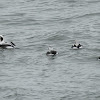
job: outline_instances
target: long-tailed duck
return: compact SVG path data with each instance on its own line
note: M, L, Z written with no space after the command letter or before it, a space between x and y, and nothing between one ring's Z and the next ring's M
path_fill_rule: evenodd
M81 44L76 45L75 43L74 46L73 44L71 48L75 49L79 49L83 47L82 46Z
M76 43L76 40L74 46L73 44L71 48L75 49L79 49L83 47L81 46L83 45Z
M59 53L55 50L54 51L54 47L53 49L50 45L48 49L50 50L48 51L47 51L46 55L50 55L53 56Z
M6 49L7 48L14 48L15 46L16 45L12 42L8 43L4 41L4 39L2 35L0 35L0 48Z

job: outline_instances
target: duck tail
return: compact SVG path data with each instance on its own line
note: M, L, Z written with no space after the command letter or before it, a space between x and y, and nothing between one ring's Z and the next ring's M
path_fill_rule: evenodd
M12 46L16 46L12 41L11 44Z

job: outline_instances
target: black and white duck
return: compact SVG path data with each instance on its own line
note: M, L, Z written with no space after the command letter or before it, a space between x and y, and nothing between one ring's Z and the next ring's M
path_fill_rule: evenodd
M1 34L0 37L0 48L6 49L9 48L14 48L16 45L12 42L9 43L4 41L4 38Z
M76 42L75 40L75 44L73 44L71 48L74 49L79 49L84 47L79 43L80 44L76 43Z
M53 49L50 45L48 49L50 50L48 51L47 51L46 55L50 55L53 56L58 54L58 53L55 49L54 51L54 47Z

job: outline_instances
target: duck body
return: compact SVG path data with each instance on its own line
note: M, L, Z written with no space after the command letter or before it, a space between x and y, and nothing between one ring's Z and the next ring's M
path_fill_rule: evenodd
M4 39L2 35L0 35L0 48L6 49L9 48L14 48L15 46L16 45L12 42L8 43L4 41Z
M75 43L74 46L73 44L71 48L74 49L78 49L82 48L82 45L80 44L76 45Z
M49 51L47 51L46 55L56 56L55 55L59 53L55 50L50 46L49 45L49 49L48 47Z
M46 54L46 55L50 55L54 56L54 55L58 54L57 51L51 50L52 51L48 51Z
M0 48L6 49L9 48L14 48L15 46L11 44L5 43L1 44L0 43Z

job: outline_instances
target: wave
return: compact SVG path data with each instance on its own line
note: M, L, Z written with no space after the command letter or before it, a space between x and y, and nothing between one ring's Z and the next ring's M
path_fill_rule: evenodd
M100 16L100 12L95 12L97 13L89 13L81 15L74 17L74 19L79 18L83 18L96 16Z

